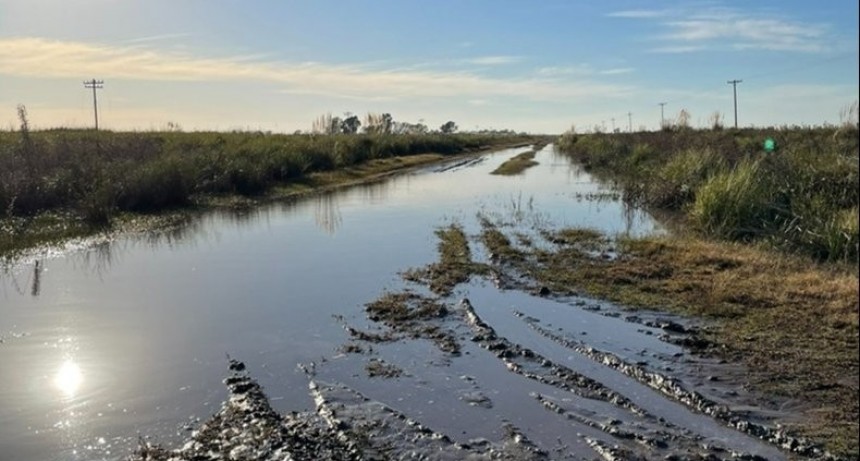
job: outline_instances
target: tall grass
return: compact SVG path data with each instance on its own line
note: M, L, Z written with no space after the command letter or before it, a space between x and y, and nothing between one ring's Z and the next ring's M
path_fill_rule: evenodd
M761 240L790 251L806 254L823 261L858 262L858 171L858 131L856 126L748 130L668 130L655 133L566 135L559 140L559 147L574 157L595 174L611 176L622 184L626 197L643 205L684 211L693 227L709 235L734 240ZM775 139L778 147L777 153L765 154L761 143L768 137Z
M772 190L761 176L760 161L746 159L730 170L721 171L707 179L696 191L694 201L690 211L690 216L696 225L710 234L731 239L749 239L766 230L768 223L772 222Z
M427 153L455 154L484 146L513 141L510 137L465 134L385 135L287 135L256 133L174 132L151 132L141 133L69 130L29 131L24 112L20 131L0 133L0 217L31 216L47 210L73 210L93 224L107 224L117 211L149 212L188 204L196 195L215 194L257 195L280 183L301 179L312 173L347 167L373 159Z
M693 149L687 149L680 151L669 157L667 161L657 169L656 180L650 186L648 191L649 201L654 205L674 209L678 209L695 198L696 191L706 182L718 174L726 171L728 164L727 160L710 147L701 150Z

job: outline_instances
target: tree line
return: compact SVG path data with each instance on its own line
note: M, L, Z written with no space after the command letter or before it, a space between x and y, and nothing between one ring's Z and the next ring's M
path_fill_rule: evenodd
M425 134L434 131L446 134L454 133L459 129L455 121L447 121L436 130L432 130L422 121L415 123L396 121L390 113L369 113L361 120L358 115L348 112L341 116L334 116L330 113L322 115L315 119L312 124L311 133L318 134L356 134L360 132L371 134Z

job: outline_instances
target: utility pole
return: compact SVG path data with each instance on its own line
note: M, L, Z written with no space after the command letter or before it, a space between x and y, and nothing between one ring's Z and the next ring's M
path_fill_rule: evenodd
M628 112L628 132L631 133L632 133L632 112Z
M615 117L611 118L612 126L612 131L614 134L615 130L615 118L613 118Z
M726 83L731 84L733 85L734 105L734 116L735 128L737 129L738 128L737 105L737 95L736 86L737 84L742 82L742 80L740 80L734 79L736 80L731 80Z
M664 106L668 103L664 102L659 103L658 104L661 108L661 116L660 129L663 129L665 125L664 116Z
M89 89L90 87L93 91L94 111L95 126L95 130L98 131L98 115L96 90L103 88L103 81L101 80L92 79L91 81L87 81L83 82L85 87Z

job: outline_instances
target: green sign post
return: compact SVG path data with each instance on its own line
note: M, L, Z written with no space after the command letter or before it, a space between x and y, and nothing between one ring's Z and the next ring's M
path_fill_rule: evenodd
M774 152L776 149L776 143L772 138L768 138L764 141L763 145L765 152L770 153Z

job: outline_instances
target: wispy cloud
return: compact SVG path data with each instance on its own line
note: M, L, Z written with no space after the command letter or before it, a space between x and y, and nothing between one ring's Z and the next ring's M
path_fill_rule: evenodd
M575 75L588 75L594 73L594 69L590 66L586 64L580 64L582 65L560 66L556 66L542 67L537 69L536 73L541 76L548 77L568 76Z
M666 16L669 13L665 10L625 10L609 13L607 16L609 17L628 18L654 18Z
M604 75L617 75L628 74L634 72L634 68L627 67L625 68L618 68L602 70L597 73Z
M682 46L670 46L658 47L647 50L652 53L659 53L674 54L689 53L706 49L702 46L680 45Z
M462 61L469 64L482 65L503 65L515 63L522 61L522 57L516 56L484 56L472 58L465 59Z
M654 11L636 10L616 12L609 15L614 17L653 20L660 19L659 23L667 31L653 38L670 43L668 45L655 48L651 52L673 53L697 51L712 48L726 48L744 50L754 49L799 52L822 52L828 50L828 26L821 24L814 24L785 18L775 17L772 13L764 14L723 7L711 7L704 9L694 10Z
M188 37L193 34L187 33L171 33L169 34L162 34L135 38L129 39L122 41L122 43L132 44L141 43L146 43L159 41L172 40Z
M538 68L535 74L545 77L585 76L601 75L605 76L626 74L634 72L636 70L630 67L606 69L600 70L594 68L588 64L578 64L580 65L562 66L554 66Z
M478 99L501 96L540 100L556 100L560 98L611 97L623 96L632 91L630 87L597 82L563 80L541 76L517 78L490 77L467 71L370 69L366 66L351 64L299 63L265 60L256 56L203 57L136 46L121 47L78 42L56 41L39 38L0 38L0 74L31 77L76 78L98 75L102 78L161 81L232 81L269 82L283 87L283 91L305 94L316 94L356 99L443 97ZM504 61L510 57L487 57L490 63Z

